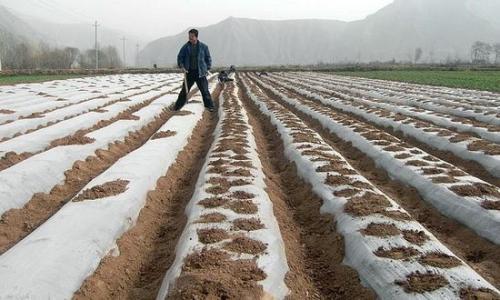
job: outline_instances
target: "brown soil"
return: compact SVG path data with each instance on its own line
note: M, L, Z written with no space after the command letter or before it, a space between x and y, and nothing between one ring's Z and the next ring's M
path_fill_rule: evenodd
M435 162L439 161L439 159L433 156L427 155L428 156L424 156L423 159L428 161Z
M94 156L90 156L84 161L78 161L74 163L72 168L64 173L66 177L64 183L57 185L48 193L40 193L34 194L32 198L23 208L10 210L3 214L0 223L0 254L7 250L18 241L30 233L45 221L63 205L70 200L95 177L107 169L120 158L144 144L155 131L159 129L162 125L171 115L167 113L162 113L160 117L145 126L139 131L130 133L128 137L125 138L125 142L118 141L109 145L107 150L100 149L96 151Z
M316 169L316 172L333 172L342 168L346 165L345 164L341 162L335 161L330 161L328 164L321 166Z
M323 128L321 124L304 114L275 98L279 102L305 120L306 124L320 134L327 143L342 154L357 171L403 207L412 217L422 224L435 235L460 258L467 261L470 266L496 287L500 289L500 247L479 236L474 232L461 224L440 214L437 210L423 200L416 190L390 178L384 170L377 168L374 162L359 150ZM433 149L411 138L406 137L400 132L369 124L413 145L439 158L449 162L473 175L500 187L500 180L493 177L477 163L463 160L448 152ZM358 123L367 121L350 114L345 114ZM448 163L440 163L437 167L449 169L454 167ZM290 93L294 98L301 99L305 98L296 94ZM420 240L411 238L413 240Z
M391 207L391 203L389 201L385 196L371 192L367 192L361 196L355 197L348 200L344 207L344 211L350 215L359 217L362 216L366 216L384 211L386 208Z
M428 166L429 164L424 161L418 160L412 160L407 162L404 164L411 166Z
M54 147L66 145L82 144L89 143L90 139L86 138L85 135L89 133L97 130L107 126L119 120L124 116L129 115L135 112L148 105L159 97L155 97L135 105L120 113L116 116L110 119L100 121L96 124L88 128L79 130L75 133L71 135L52 141L50 145L42 151L46 151ZM0 171L13 165L32 156L41 152L40 151L35 153L24 153L14 159L11 159L7 161L1 160L0 163ZM42 127L37 128L37 130L57 123L59 122L51 122ZM123 100L118 100L116 101L110 102L102 106L104 107ZM25 133L36 131L34 130L30 130Z
M240 218L233 221L233 230L235 230L252 231L262 229L264 228L264 224L262 224L260 220L256 218Z
M370 223L367 227L367 228L361 230L361 234L367 235L381 237L395 236L401 234L401 232L394 224L380 223Z
M455 135L448 140L452 143L458 143L469 140L473 136L466 134L457 134Z
M208 213L210 214L205 214L201 216L197 223L219 223L224 221L227 219L226 216L220 213Z
M385 210L385 211L379 213L381 214L392 219L399 221L408 221L412 219L411 216L404 212L396 211L389 211Z
M234 155L236 156L232 156L231 159L236 160L249 160L249 158L247 156L243 155Z
M71 145L80 145L89 144L93 143L96 140L80 134L76 134L74 135L69 136L59 139L55 140L50 143L50 147L64 146Z
M217 197L212 197L210 198L204 199L198 202L198 205L201 205L205 207L206 208L214 208L222 206L228 203L229 199L225 198Z
M34 155L33 153L23 152L25 153L18 154L14 152L7 152L0 160L0 171L4 170Z
M500 210L500 201L483 201L481 204L482 207L488 210Z
M430 168L424 168L420 169L422 170L424 175L435 175L444 173L445 171L442 169L432 167Z
M253 162L247 161L249 162L245 161L234 161L236 162L232 162L231 165L233 166L246 168L250 168L255 169L255 168L252 163Z
M458 182L458 180L451 176L437 176L432 178L432 182L437 184L444 183L454 183Z
M457 169L455 169L447 171L447 175L455 177L467 176L467 174L466 173L462 171Z
M413 248L406 247L402 247L392 248L387 250L381 247L374 252L374 254L380 257L388 258L392 259L401 260L411 258L421 253L417 250Z
M475 183L470 185L466 185L454 186L450 188L452 191L461 196L470 196L474 197L491 196L496 197L500 199L500 193L499 189L493 186L485 184L479 183Z
M116 180L111 182L110 182L90 188L85 190L72 201L74 202L78 202L86 200L93 200L113 196L123 193L127 190L127 186L129 182L128 180Z
M229 182L229 185L232 186L239 186L250 185L251 183L251 182L246 180L240 179L235 179L237 180L233 180Z
M470 174L490 183L500 187L500 178L496 178L493 176L478 163L460 158L450 152L439 150L423 143L412 137L405 135L403 132L394 130L390 127L383 127L351 113L343 112L341 114L348 116L354 120L368 124L389 134L407 143L411 146L417 147L430 154L442 160L449 162ZM291 93L296 98L305 98L289 91L287 92Z
M204 244L210 244L217 243L229 238L228 234L225 230L216 228L210 228L208 229L199 229L197 232L199 241Z
M338 197L344 197L346 198L351 197L361 192L361 190L355 189L351 189L347 188L339 191L334 192L334 195Z
M11 110L5 109L0 109L0 114L12 114L16 112Z
M208 193L216 195L220 195L225 193L229 191L229 187L230 188L228 184L224 185L215 185L208 188L205 191Z
M156 189L148 193L146 205L141 211L135 226L125 233L117 243L121 254L117 257L109 256L102 260L97 270L84 283L80 289L75 295L76 299L90 298L111 299L151 299L156 297L164 276L166 272L175 258L175 248L187 221L185 215L184 210L193 194L198 175L203 166L208 151L213 140L213 133L217 120L217 115L205 113L202 120L198 123L188 144L179 154L175 164L171 166L166 174L157 181ZM213 99L218 99L218 90L213 95Z
M247 177L253 177L253 176L249 170L241 168L239 168L232 171L228 171L224 172L224 175L227 176Z
M229 202L226 206L230 209L237 213L242 214L253 214L257 213L258 209L257 205L255 204L250 200L240 200L238 201L233 201Z
M352 178L342 175L327 175L327 177L325 180L325 184L331 185L331 186L350 185L352 184L354 180Z
M251 199L255 197L255 195L251 193L249 193L242 191L236 191L232 193L230 197L232 198L239 199Z
M274 212L279 224L281 233L284 241L287 260L290 270L286 277L286 283L291 291L290 299L375 299L375 294L361 284L356 272L342 263L344 256L344 246L342 236L335 231L335 223L331 215L320 215L320 208L323 202L312 191L312 187L297 176L296 166L284 157L283 143L275 128L267 117L263 116L250 99L246 98L241 92L240 96L247 111L257 144L259 154L266 176L267 191L273 204Z
M263 295L262 287L257 284L257 281L263 280L267 277L262 270L258 268L255 261L249 260L231 260L227 253L215 249L209 250L205 249L200 252L192 254L186 258L182 273L168 295L168 299L261 299Z
M393 152L398 152L406 150L404 147L393 145L395 146L390 146L383 148L384 151Z
M29 115L21 118L19 119L31 119L44 117L45 116L41 113L33 113Z
M406 281L396 281L395 283L402 286L407 293L419 293L419 294L436 290L449 284L449 282L441 275L430 272L425 273L421 273L417 271L407 275Z
M120 116L120 120L140 120L140 117L137 116L131 113L126 113L128 114L123 114Z
M468 145L468 150L473 151L481 151L488 155L500 155L500 145L489 142L485 140L476 140Z
M421 246L422 245L427 241L430 239L424 231L409 230L405 230L404 229L403 234L404 239L413 244Z
M214 161L210 161L208 165L213 166L219 166L219 167L229 163L231 161L227 160L221 158L219 159Z
M482 288L478 289L472 288L468 287L470 288L463 288L460 292L460 299L465 300L500 300L500 295L491 290L486 288Z
M156 139L166 138L169 137L173 136L177 134L177 132L168 130L167 131L163 131L157 132L157 133L153 135L151 139L155 140Z
M242 237L237 237L228 242L224 245L224 249L235 252L240 253L252 254L253 255L261 254L267 249L267 245L260 241L251 239L247 237L241 236Z
M456 267L462 265L462 262L458 259L456 257L450 256L446 254L438 252L431 252L421 257L419 261L423 264L441 268L451 268Z

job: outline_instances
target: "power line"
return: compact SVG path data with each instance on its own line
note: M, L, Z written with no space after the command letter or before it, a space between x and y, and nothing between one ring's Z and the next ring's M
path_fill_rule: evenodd
M86 15L80 12L77 12L71 9L64 7L59 3L56 3L50 0L38 0L39 3L44 5L48 8L54 11L58 11L64 13L62 14L67 15L69 14L80 19L80 21L88 22L93 19L93 18Z

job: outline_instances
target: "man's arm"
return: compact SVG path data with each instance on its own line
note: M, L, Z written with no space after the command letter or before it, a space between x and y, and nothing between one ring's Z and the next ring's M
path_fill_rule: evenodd
M204 57L207 66L207 70L210 70L212 65L212 61L210 53L208 46L206 47L205 58Z
M184 62L186 54L185 47L186 49L186 45L183 45L180 50L177 57L177 64L179 68L184 68L183 62Z

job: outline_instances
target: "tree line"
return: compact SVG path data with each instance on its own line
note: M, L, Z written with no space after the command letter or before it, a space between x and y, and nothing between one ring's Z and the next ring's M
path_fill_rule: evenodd
M494 57L493 62L496 64L500 64L500 43L490 44L480 41L476 41L471 48L471 57L472 63L487 64L492 62L492 56Z
M0 56L2 68L4 69L69 69L73 68L92 69L96 67L96 53L95 49L90 49L82 51L78 48L70 47L58 48L60 47L53 47L43 42L36 45L23 41L16 43L0 40ZM117 68L121 68L123 64L117 50L114 46L107 46L98 50L99 68L113 69Z

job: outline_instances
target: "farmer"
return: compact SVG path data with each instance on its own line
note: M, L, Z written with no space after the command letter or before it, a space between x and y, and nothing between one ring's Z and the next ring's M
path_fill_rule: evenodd
M202 95L204 106L211 112L215 111L213 101L212 101L208 86L208 82L206 76L211 67L211 58L208 46L198 40L198 30L192 28L189 32L189 41L183 45L179 52L177 59L178 66L184 73L187 78L187 85L188 91L185 90L185 86L184 84L175 104L174 110L180 110L186 102L189 91L194 83L196 83Z

